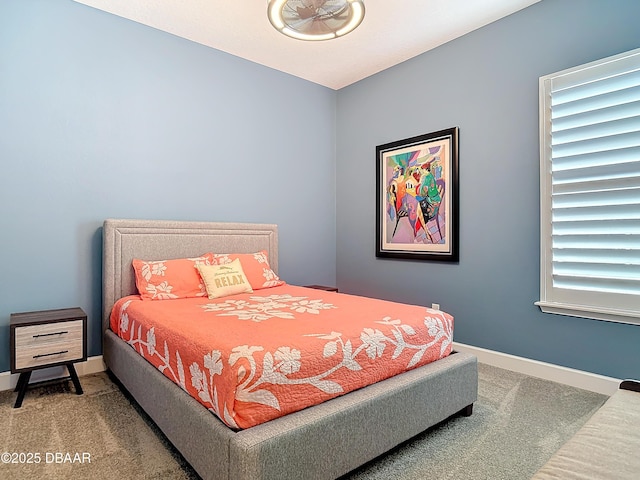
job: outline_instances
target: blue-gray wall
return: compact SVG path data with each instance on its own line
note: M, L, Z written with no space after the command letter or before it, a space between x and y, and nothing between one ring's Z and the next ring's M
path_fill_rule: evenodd
M67 0L0 0L0 372L9 370L9 314L16 312L81 305L89 315L89 356L100 355L101 263L101 224L106 217L278 223L280 235L280 274L291 283L335 283L335 91Z
M456 317L455 337L458 342L619 378L640 376L640 326L634 326L544 314L533 304L539 296L539 200L538 77L640 46L640 2L636 0L544 0L539 3L395 67L339 91L337 111L337 284L344 291L428 305L435 301ZM460 263L450 264L379 259L375 258L375 145L455 126L460 126Z

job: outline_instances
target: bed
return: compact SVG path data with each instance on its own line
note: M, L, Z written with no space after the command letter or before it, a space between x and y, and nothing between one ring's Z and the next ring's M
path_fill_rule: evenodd
M242 430L231 429L157 369L110 329L110 317L113 307L120 298L137 293L132 263L134 259L165 259L194 257L206 252L226 252L249 253L266 250L271 268L278 273L278 245L277 226L265 224L160 221L154 220L112 220L104 221L103 296L103 357L107 367L199 474L204 479L333 479L349 472L423 431L457 413L470 415L477 396L477 360L471 355L456 351L442 359L321 403Z

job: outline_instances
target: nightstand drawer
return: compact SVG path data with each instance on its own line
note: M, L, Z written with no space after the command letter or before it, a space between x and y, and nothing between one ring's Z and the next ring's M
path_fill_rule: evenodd
M32 346L39 346L50 343L69 342L73 342L82 345L83 327L83 321L82 319L68 321L15 327L15 347L28 348Z
M75 343L70 345L63 345L51 344L44 346L36 347L32 347L22 350L16 354L16 370L31 368L62 362L68 362L81 359L83 356L83 351L82 344Z
M82 359L84 354L83 331L83 320L74 320L70 321L15 327L15 369L18 370L45 365Z

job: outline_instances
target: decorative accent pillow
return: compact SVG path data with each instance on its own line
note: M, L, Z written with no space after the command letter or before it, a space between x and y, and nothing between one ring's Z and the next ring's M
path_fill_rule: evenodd
M197 268L205 284L209 299L213 299L241 293L249 293L254 292L245 274L239 259L235 259L233 262L217 265L197 265Z
M218 265L229 263L237 259L239 259L245 274L253 290L256 290L283 285L285 284L270 267L268 260L267 252L264 250L250 254L213 254L212 264L220 264Z
M168 260L146 261L136 259L132 260L137 288L142 300L156 300L198 297L206 297L207 293L196 266L201 264L209 266L212 262L212 254L208 253L200 257Z

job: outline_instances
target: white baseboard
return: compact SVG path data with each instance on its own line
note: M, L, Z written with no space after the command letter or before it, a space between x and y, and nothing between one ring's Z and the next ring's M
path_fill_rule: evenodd
M611 396L619 387L621 380L613 378L551 364L459 343L454 341L454 349L463 352L474 354L480 362L490 365L528 375ZM75 363L75 367L79 376L100 372L106 369L101 356L90 357L86 362ZM65 367L54 367L35 371L32 376L32 381L39 381L52 379L67 375ZM19 375L3 371L0 375L0 391L14 389Z
M107 370L101 355L100 356L90 357L84 362L79 362L74 364L78 376L87 375ZM46 368L34 371L29 381L34 382L50 380L68 375L66 367L62 366ZM19 375L8 372L2 372L0 375L0 391L15 389Z
M539 378L610 396L619 388L620 379L609 377L538 361L454 342L454 350L474 354L479 362Z

